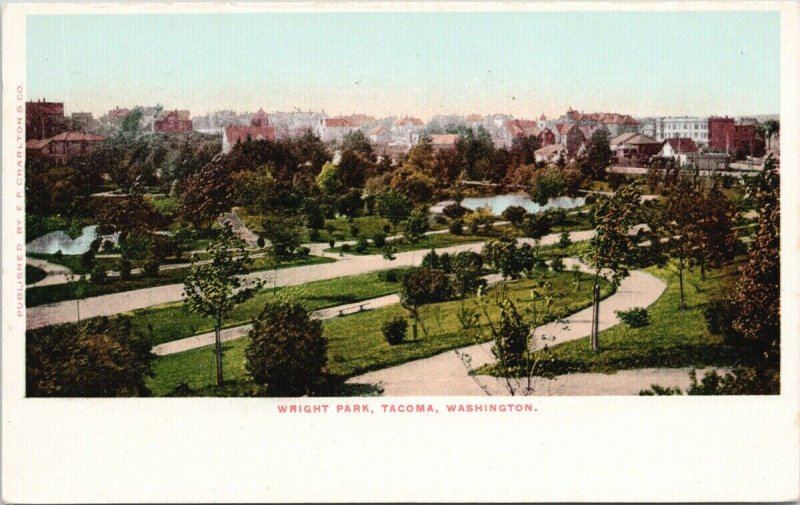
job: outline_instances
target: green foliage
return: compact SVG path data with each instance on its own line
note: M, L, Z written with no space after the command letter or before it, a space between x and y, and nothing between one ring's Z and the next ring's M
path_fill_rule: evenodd
M403 341L407 332L408 324L404 317L396 316L384 321L381 326L381 331L387 342L391 345L397 345Z
M563 249L565 249L572 245L572 241L571 241L569 232L565 231L563 232L562 232L559 239L558 246Z
M425 268L417 268L408 272L402 277L401 298L401 305L408 310L414 320L413 331L413 338L417 339L417 326L422 322L419 315L419 306L446 300L453 296L452 288L446 275L440 270ZM422 327L423 332L427 332L423 323Z
M359 237L355 246L355 251L358 253L363 253L367 250L369 245L367 239L363 237Z
M200 170L190 176L186 179L185 188L181 196L181 214L183 219L193 225L195 229L208 229L216 218L223 212L229 210L233 200L232 195L233 187L230 182L231 178L230 172L222 157L215 157L212 161L203 166Z
M637 307L624 311L615 311L615 314L625 323L632 328L638 328L646 326L650 324L650 320L648 312L646 308Z
M557 256L553 257L550 263L550 268L555 272L560 272L564 271L564 264L563 260L561 256Z
M154 358L148 342L132 334L126 321L111 322L106 319L97 319L78 327L73 325L48 327L26 332L26 395L30 397L97 397L120 396L150 396L145 383L146 377L151 374L151 363Z
M511 223L514 227L521 227L527 214L527 211L523 207L519 206L510 206L504 210L502 214L502 217Z
M486 288L486 280L482 278L483 258L479 254L472 252L466 251L455 254L451 260L451 266L454 277L454 285L459 296L464 297L475 294L480 289Z
M148 276L153 277L159 275L160 266L160 262L156 259L148 259L143 266L143 273Z
M34 284L44 279L47 275L45 271L39 268L26 264L25 279L26 285Z
M461 218L470 211L466 208L458 204L450 204L442 209L444 215L451 219L456 219Z
M504 367L515 368L521 364L529 347L531 328L524 320L513 302L507 298L503 298L500 302L500 319L496 334L495 344L492 348L492 352L495 357Z
M595 179L600 180L604 178L607 168L611 165L612 157L608 136L603 130L596 130L592 136L589 148L587 151L585 161L582 165L581 169L585 176Z
M402 221L407 218L410 212L410 205L407 199L401 194L395 191L389 190L378 196L377 200L379 216L389 220L395 228Z
M487 264L502 274L504 278L510 278L514 279L519 278L522 272L532 268L533 255L530 247L525 244L521 248L517 247L517 243L516 239L508 237L501 237L489 241L484 245L481 254Z
M302 227L300 219L296 217L281 215L268 215L264 218L263 225L263 237L270 242L269 251L274 260L281 261L291 259L300 245L301 245Z
M695 370L690 371L691 384L687 391L688 395L767 395L780 394L780 374L776 368L738 368L722 376L715 370L708 371L698 383Z
M466 215L464 219L464 223L468 228L471 234L476 234L482 230L485 232L489 230L495 219L489 207L483 207L473 212Z
M101 266L96 266L91 272L91 282L96 285L102 285L106 284L107 280L107 275L105 269Z
M152 247L152 242L150 237L146 235L137 233L129 234L126 238L120 240L119 245L121 253L123 258L129 260L140 260L147 257Z
M403 230L403 235L406 240L413 244L419 241L429 229L429 224L427 212L419 209L412 212L406 221Z
M438 254L436 253L435 249L431 249L423 258L421 262L420 266L424 268L440 269L441 267Z
M342 185L340 179L340 171L338 165L331 162L327 162L322 166L320 171L316 178L317 185L324 194L329 195L334 195L339 194L342 190Z
M386 235L381 232L377 232L372 237L372 242L376 249L381 250L386 244Z
M449 226L448 230L450 234L457 235L463 235L463 221L460 219L453 219Z
M550 218L547 213L535 213L527 215L523 225L523 231L526 237L537 239L549 233L551 226Z
M319 385L327 358L326 353L327 341L322 334L322 323L318 320L312 320L308 311L302 304L276 302L265 305L249 334L250 342L245 351L245 366L254 382L264 386L267 394L273 396L298 396L312 393Z
M556 198L562 196L565 192L566 188L566 184L563 176L561 170L553 168L546 168L539 171L535 172L529 190L532 200L540 205L546 205L551 198Z

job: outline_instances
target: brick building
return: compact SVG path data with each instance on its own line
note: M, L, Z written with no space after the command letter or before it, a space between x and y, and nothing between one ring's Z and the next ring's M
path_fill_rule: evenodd
M190 111L186 110L174 110L163 113L154 123L154 132L173 133L178 133L191 132L193 129L190 117Z
M242 126L232 125L224 128L222 138L222 152L228 154L236 144L242 142L246 142L248 138L252 140L275 140L276 136L275 128L269 125L268 114L261 108L251 119L251 126Z
M41 100L26 102L26 140L37 139L41 140L52 137L65 131L67 119L64 115L64 106L63 102L48 102L43 99Z
M730 153L740 149L744 149L753 154L756 140L756 126L753 124L736 124L734 119L726 117L709 117L708 124L709 148L713 151Z
M57 135L46 141L38 141L42 144L37 145L32 142L28 142L25 149L38 150L39 154L51 159L59 163L65 163L75 157L85 156L96 150L104 142L105 137L97 135L79 132L65 132Z

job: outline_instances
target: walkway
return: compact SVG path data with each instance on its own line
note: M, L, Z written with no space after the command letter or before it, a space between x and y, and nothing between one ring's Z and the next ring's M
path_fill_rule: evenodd
M48 262L44 260L30 257L26 257L26 262L27 264L42 270L47 274L45 278L35 283L26 285L26 288L61 284L69 282L73 276L73 272L68 267L61 265Z
M310 282L360 274L391 268L420 265L426 250L397 253L394 261L385 260L381 255L351 256L344 256L334 263L328 263L286 268L285 269L254 272L243 277L247 279L260 279L268 286L278 287L300 285ZM88 298L80 302L80 310L82 318L108 316L163 304L181 301L183 297L183 284L173 284ZM27 330L51 325L77 321L77 309L75 299L51 304L28 308ZM464 251L480 252L485 242L481 241L436 249L440 253L447 252L451 254ZM589 240L594 234L593 230L570 232L570 239L574 242ZM560 239L560 234L551 234L542 238L541 245L555 245ZM529 239L523 239L519 242L533 242Z
M509 393L499 379L487 376L470 376L463 358L468 355L471 369L475 369L495 361L490 348L494 345L490 342L443 353L432 357L369 373L349 379L347 383L378 385L386 396L431 396L446 395L465 396L486 394L478 382L494 395ZM657 300L667 287L662 280L641 271L635 271L624 279L614 294L601 302L599 325L601 331L620 323L614 311L627 310L636 307L647 307ZM563 321L546 324L535 330L535 340L546 338L549 346L589 336L591 329L592 308L588 307L570 316ZM569 384L577 384L574 379Z

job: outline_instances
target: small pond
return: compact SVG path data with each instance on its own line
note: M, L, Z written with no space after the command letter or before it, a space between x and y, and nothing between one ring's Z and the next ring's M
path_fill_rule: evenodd
M473 210L488 206L494 215L500 215L506 209L511 206L519 206L524 208L530 213L535 213L550 209L558 208L563 209L571 209L585 205L585 199L581 197L574 198L565 196L557 198L551 198L544 207L532 201L528 194L514 194L500 195L492 197L476 197L464 198L461 204L464 207Z
M54 254L59 250L65 255L77 255L82 254L89 250L91 242L97 238L97 225L87 226L82 229L82 234L73 240L67 233L65 229L49 233L37 238L26 244L26 249L27 253L38 254ZM118 240L118 233L102 237L104 241L109 240L116 244Z

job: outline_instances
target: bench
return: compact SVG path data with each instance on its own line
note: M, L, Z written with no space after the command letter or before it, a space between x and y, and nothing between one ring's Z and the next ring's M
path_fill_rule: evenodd
M358 305L358 310L356 310L350 313L356 313L364 311L366 303L364 303ZM346 307L348 308L339 309L338 312L340 317L344 315L345 311L355 308L356 307Z

